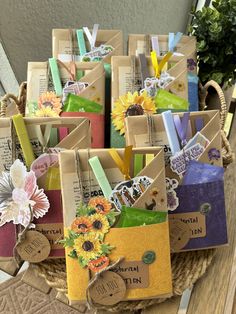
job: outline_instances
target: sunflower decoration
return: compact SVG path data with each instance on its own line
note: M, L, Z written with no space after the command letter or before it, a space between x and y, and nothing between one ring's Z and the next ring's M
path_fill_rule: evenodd
M109 258L106 256L112 251L113 247L103 241L106 233L107 233L114 222L116 214L114 211L110 203L103 197L97 197L91 199L88 206L82 204L77 208L76 217L66 232L67 236L60 242L64 244L64 247L71 249L68 255L72 258L76 258L82 267L87 267L91 270L97 272L103 269L109 265Z
M102 255L102 245L100 241L97 236L93 233L87 233L89 234L84 234L84 235L77 238L74 242L74 248L77 254L77 256L81 257L81 259L90 261L91 260L95 259L101 255Z
M97 213L101 215L105 215L108 221L110 226L111 226L115 223L116 219L115 217L120 214L112 208L112 205L106 198L102 197L93 197L95 198L91 198L88 204L88 206L95 210L96 212Z
M98 213L91 216L90 215L90 219L92 226L92 231L98 235L103 237L109 230L110 229L110 225L108 220L106 216Z
M38 102L38 110L36 110L35 115L38 117L54 117L59 116L62 107L61 98L57 96L54 92L50 92L48 91L40 95Z
M128 92L126 95L120 96L118 100L116 100L114 104L114 108L111 115L112 115L112 121L114 126L117 131L120 131L121 136L125 133L124 126L124 121L125 117L130 116L142 115L147 114L154 114L156 111L156 107L154 102L150 96L148 95L147 91L145 91L141 94L140 95L137 91L133 93Z
M76 233L85 233L91 230L92 226L91 222L89 218L90 217L77 217L73 222L71 226L71 230L75 232Z
M105 198L103 197L93 197L95 198L91 198L88 204L90 207L95 209L97 213L106 215L107 214L109 213L112 207L111 203Z

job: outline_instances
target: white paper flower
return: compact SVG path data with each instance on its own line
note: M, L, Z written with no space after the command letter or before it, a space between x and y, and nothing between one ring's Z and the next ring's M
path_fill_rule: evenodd
M10 175L10 173L4 172L3 172L1 177L0 178L0 204L6 200L11 199L12 195L12 190L13 192L14 187L11 180Z
M10 176L14 187L17 188L24 188L25 183L25 179L27 175L27 170L23 163L18 159L17 159L10 168Z
M16 160L13 164L10 169L10 174L4 172L0 178L0 226L2 226L8 222L12 222L15 224L20 224L26 227L30 224L32 218L36 218L43 217L47 213L50 206L48 199L43 189L39 189L36 182L36 177L34 171L27 172L26 168L20 160ZM33 227L32 223L30 226Z

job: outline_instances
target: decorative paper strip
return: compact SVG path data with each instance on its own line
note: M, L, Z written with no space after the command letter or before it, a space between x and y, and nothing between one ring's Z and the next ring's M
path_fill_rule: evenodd
M90 165L97 180L100 186L105 197L108 199L112 192L112 189L108 181L105 173L97 156L96 156L94 157L93 157L88 160Z
M165 128L172 154L174 155L178 152L180 151L180 147L176 132L172 114L170 110L169 110L167 111L166 111L161 114L164 124Z
M185 112L182 118L182 119L178 116L180 115L174 115L174 123L178 134L181 141L181 145L182 147L186 145L187 143L187 134L189 118L190 114L189 112Z
M53 82L53 83L55 90L57 96L61 96L62 94L62 87L60 77L59 71L57 63L57 60L54 58L49 58L49 63L52 76Z
M154 158L154 154L146 154L145 157L145 165L148 165Z
M204 122L202 118L198 117L196 117L195 122L195 127L197 132L201 131L201 130L204 126Z
M152 36L151 38L152 46L152 50L155 51L156 51L157 56L160 56L160 50L159 45L158 36Z
M151 59L153 67L155 72L155 76L158 77L160 77L162 71L165 65L171 57L173 54L172 52L168 52L159 63L157 57L156 51L152 51L151 54Z
M130 146L125 147L124 157L123 161L116 150L117 149L109 149L109 153L115 162L122 173L124 174L125 180L129 180L130 178L130 173L129 175L130 169L130 164L132 156L132 150L133 146L132 145Z
M60 178L59 166L55 166L53 167L48 168L46 179L45 188L47 191L54 190L59 190L61 189Z
M143 168L143 159L144 155L142 154L135 154L134 157L134 176L136 176Z
M139 54L139 58L140 66L141 73L142 85L144 89L144 83L146 79L150 76L147 64L147 62L145 54Z
M173 33L169 33L169 37L168 44L169 51L172 51L173 52L176 46L180 40L183 34L184 33L178 32L177 31L176 35Z
M85 43L83 30L82 29L78 29L76 30L78 45L80 53L80 56L84 55L87 52L86 49Z
M35 158L31 144L29 138L28 134L24 121L23 116L20 114L19 114L12 117L13 123L16 130L17 135L21 146L24 158L25 158L26 166L29 167L35 159Z
M92 32L92 35L90 32L88 28L89 27L83 27L83 29L85 33L90 44L91 49L92 51L95 47L96 39L99 26L99 24L94 24Z

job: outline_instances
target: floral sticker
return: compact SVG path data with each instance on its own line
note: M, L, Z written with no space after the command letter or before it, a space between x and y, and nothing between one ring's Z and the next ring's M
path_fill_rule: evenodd
M112 122L115 127L116 131L120 131L121 136L125 133L124 127L124 123L125 117L130 116L134 116L148 114L154 114L156 111L156 107L154 102L150 96L148 95L147 91L145 91L141 94L140 95L137 91L133 94L129 92L128 93L124 95L119 97L119 99L114 102L114 108L111 115L112 115Z
M171 91L180 92L186 91L185 90L186 88L184 82L180 81L175 81L172 86L171 89Z
M57 96L54 92L50 92L48 91L40 95L38 102L38 110L36 110L35 115L35 116L40 117L54 117L59 116L62 107L61 98Z
M65 247L69 247L72 249L68 255L72 258L76 258L82 267L87 267L92 271L97 272L103 269L109 265L109 258L106 256L112 251L113 247L104 242L105 234L108 233L110 228L115 223L115 216L119 214L113 210L111 204L103 197L98 197L90 199L88 206L82 205L77 209L76 217L68 230L68 235L65 239L61 241Z
M27 172L26 168L22 162L17 159L10 168L10 172L3 172L0 178L0 227L8 222L12 222L15 224L20 224L25 227L29 225L33 218L39 218L44 216L48 211L50 205L47 197L45 194L43 189L39 189L36 182L36 177L33 171ZM32 223L30 227L35 227Z
M155 97L159 89L165 89L175 78L171 76L170 75L168 72L162 72L160 76L160 78L153 77L149 78L146 78L144 82L144 89L143 89L139 92L142 93L145 91L147 92L150 97Z
M188 58L190 59L187 59L187 66L188 70L192 71L195 70L197 64L196 63L192 58Z
M166 182L167 198L167 206L168 210L173 211L179 206L179 200L176 193L175 189L176 189L178 185L178 181L175 179L166 178Z
M208 157L210 161L219 160L221 156L220 153L220 151L218 149L214 148L213 148L209 150L208 153Z

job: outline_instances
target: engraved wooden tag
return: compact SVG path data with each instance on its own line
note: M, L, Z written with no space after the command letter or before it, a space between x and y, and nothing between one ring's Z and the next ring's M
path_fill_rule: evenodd
M187 244L191 237L191 231L188 225L178 219L171 219L169 220L170 234L170 242L171 250L175 252L180 250Z
M107 271L103 273L102 273L99 278L92 286L89 290L90 296L94 302L103 305L113 305L123 300L124 297L126 292L126 285L123 279L117 274L111 271Z
M27 262L34 263L38 263L44 260L49 256L51 248L50 244L48 240L44 235L39 232L31 230L26 232L26 235L24 241L18 245L16 249L22 260L29 261Z

